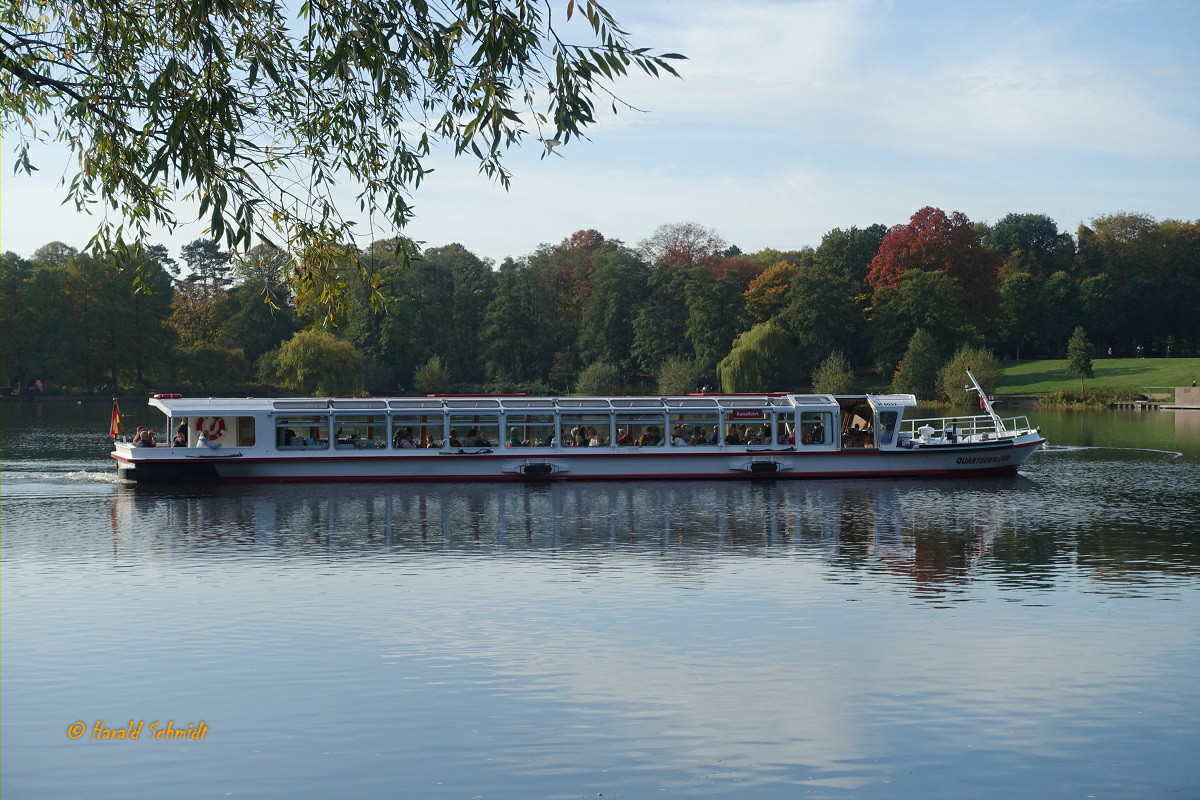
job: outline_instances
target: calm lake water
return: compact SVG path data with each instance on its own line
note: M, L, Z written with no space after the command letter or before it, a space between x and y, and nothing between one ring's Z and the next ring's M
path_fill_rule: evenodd
M1197 797L1200 781L1200 412L1083 412L1030 414L1053 444L1012 478L925 482L880 480L412 487L391 484L154 488L120 485L107 454L107 405L44 404L2 406L3 787L13 798L121 797L578 798L598 797L1063 798ZM204 739L153 740L150 725L206 723ZM145 721L138 741L90 739L97 719L114 728ZM77 740L67 730L78 721L88 730Z

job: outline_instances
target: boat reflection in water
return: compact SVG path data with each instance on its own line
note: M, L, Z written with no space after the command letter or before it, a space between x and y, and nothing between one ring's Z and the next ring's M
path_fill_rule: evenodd
M945 483L857 481L591 484L423 485L345 484L314 489L310 486L211 487L186 494L133 485L118 486L112 502L114 547L144 547L197 555L220 549L223 556L360 554L384 556L411 551L443 551L501 558L512 555L568 556L578 566L657 556L672 568L703 572L706 562L728 557L798 556L818 559L847 570L884 570L936 591L964 580L975 562L994 551L998 538L1021 531L1020 498L1033 484L1023 477ZM1025 546L1014 560L1028 579L1030 554Z

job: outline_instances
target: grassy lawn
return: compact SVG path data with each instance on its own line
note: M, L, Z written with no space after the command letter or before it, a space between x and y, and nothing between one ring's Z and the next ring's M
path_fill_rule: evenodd
M1093 363L1095 378L1084 381L1087 388L1126 389L1142 392L1149 387L1189 386L1193 380L1200 379L1200 358L1170 358L1118 359L1096 358ZM996 389L997 394L1041 394L1062 389L1079 389L1079 379L1067 373L1067 360L1002 361L1002 375Z

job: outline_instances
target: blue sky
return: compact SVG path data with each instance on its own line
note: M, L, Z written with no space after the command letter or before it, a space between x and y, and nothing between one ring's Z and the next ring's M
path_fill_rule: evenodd
M488 182L469 161L438 156L434 172L414 197L418 216L407 233L431 246L459 241L477 254L495 259L528 253L542 242L556 243L582 227L634 244L663 222L693 221L714 228L745 251L813 246L831 228L903 222L924 204L965 212L972 220L993 221L1010 212L1046 212L1067 232L1098 214L1132 210L1163 218L1200 219L1200 3L1123 0L982 3L849 0L843 2L611 1L606 5L640 44L689 56L680 66L682 80L635 78L620 85L618 94L647 113L603 114L587 141L573 141L558 157L543 158L536 140L509 156L515 179L509 193ZM11 142L4 143L3 248L25 255L52 239L81 247L95 222L60 205L63 158L45 150L35 180L11 174ZM198 222L159 237L173 251L205 231Z

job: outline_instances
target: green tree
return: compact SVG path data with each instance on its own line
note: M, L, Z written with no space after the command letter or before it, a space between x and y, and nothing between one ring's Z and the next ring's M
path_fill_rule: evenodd
M1038 281L1027 272L1018 272L1005 279L1000 288L1001 299L995 322L995 338L1001 346L1010 348L1015 358L1020 359L1023 347L1027 349L1042 327L1041 320L1043 313L1043 296Z
M1079 285L1072 276L1061 270L1052 274L1043 285L1040 299L1045 311L1041 314L1039 338L1053 355L1060 356L1070 332L1078 323L1080 316L1080 304Z
M429 271L438 272L445 276L441 283L448 282L451 288L444 307L449 316L449 331L448 352L443 354L452 382L481 384L484 378L484 366L480 344L482 328L487 308L494 296L496 281L491 262L480 258L460 244L453 243L445 246L425 249L421 257Z
M773 322L760 323L737 337L733 347L727 356L717 365L717 373L724 392L755 392L780 390L796 383L795 350L793 340L784 328Z
M810 261L799 266L787 298L787 304L776 320L795 340L796 369L802 374L809 373L818 364L835 351L853 354L856 348L858 336L864 325L864 317L856 297L863 285L838 270L831 270Z
M1081 392L1084 388L1084 378L1094 378L1093 363L1093 345L1088 339L1082 326L1077 326L1074 331L1068 343L1068 372L1079 377L1081 382Z
M741 313L743 305L743 290L737 273L729 272L719 278L715 278L705 271L695 271L685 286L687 313L686 336L698 361L707 373L729 352L734 338L741 328Z
M1099 336L1101 342L1107 344L1117 326L1117 322L1114 318L1117 304L1112 281L1107 275L1101 274L1085 278L1080 284L1080 310L1084 327Z
M274 359L275 379L280 385L301 392L324 396L357 394L360 390L363 360L353 344L326 331L317 329L307 329L297 333L280 347Z
M687 335L688 311L686 286L697 267L662 264L648 266L645 298L634 315L632 353L642 370L656 373L667 359L674 357L692 360L694 355Z
M171 313L167 323L177 336L182 347L191 347L201 344L216 345L222 336L222 326L229 315L229 293L222 288L210 289L198 282L186 280L179 283L171 300Z
M228 253L222 250L218 242L208 238L201 237L183 246L181 255L191 274L189 280L203 287L205 291L211 293L218 289L228 287L233 281L231 274L233 270Z
M525 384L551 381L551 375L555 370L556 356L565 350L569 341L575 337L575 332L555 310L548 286L538 278L545 264L546 254L544 250L522 260L506 259L500 267L495 295L486 312L482 332L482 346L486 376L490 382ZM557 390L565 390L565 384L556 381Z
M962 345L953 357L939 372L938 383L942 399L952 403L970 404L971 400L965 388L969 383L966 373L968 367L989 396L994 391L1001 372L1000 365L990 350L976 345Z
M1006 259L1017 253L1023 254L1028 260L1029 271L1037 278L1044 279L1061 267L1063 248L1067 246L1068 260L1074 249L1069 236L1060 233L1054 220L1044 214L1022 213L1009 213L989 228L982 240L984 245Z
M856 283L864 282L868 273L869 265L877 254L887 231L886 225L874 224L864 228L852 227L848 230L836 228L825 234L814 254L815 262L819 264L826 270Z
M202 342L180 348L178 378L194 392L227 391L234 389L248 377L249 368L244 351L240 348L230 348Z
M595 251L593 258L594 264L591 276L591 290L584 301L579 332L578 350L584 363L603 362L613 365L628 379L631 375L633 366L632 351L634 333L632 309L636 308L645 291L645 269L633 252L615 242L607 242Z
M216 343L228 348L242 348L249 362L255 362L263 353L275 348L298 332L302 327L291 304L284 299L285 289L279 283L265 289L247 282L230 289L227 294L227 301L220 306L220 311L224 316L219 322L219 333ZM268 299L281 304L273 308Z
M919 328L910 339L907 349L894 374L891 388L893 392L914 394L918 399L931 400L936 397L942 357L935 341L923 328Z
M0 97L4 132L19 140L16 168L33 171L28 144L47 127L70 151L79 171L68 180L68 198L81 208L97 200L116 212L102 221L96 247L121 241L123 224L141 241L149 225L175 226L177 200L194 200L214 237L248 250L254 235L281 236L300 257L292 278L299 295L339 294L338 282L323 267L327 255L350 247L352 221L343 218L333 190L338 181L354 184L363 214L400 232L412 216L411 192L429 171L424 160L437 145L477 158L482 172L508 186L504 152L535 131L549 153L596 122L596 99L614 99L612 84L632 71L675 74L672 53L656 54L632 44L612 16L594 0L572 0L560 16L543 0L504 0L436 6L405 0L289 4L278 0L244 0L221 4L118 4L93 0L19 0L0 9ZM583 20L560 38L560 29L575 13Z
M824 394L843 395L853 393L854 389L855 376L852 368L843 353L836 351L817 366L812 375L813 393Z
M36 266L66 267L70 261L79 254L77 249L59 241L55 241L38 248L34 253L31 260Z
M913 269L903 276L898 287L881 287L876 297L871 327L877 366L881 374L891 374L902 355L906 344L918 328L922 328L933 338L941 352L948 352L964 339L975 337L958 299L958 290L953 278L945 273Z
M599 396L616 394L622 391L624 387L620 371L617 367L609 363L597 361L590 364L580 372L574 394L588 396Z
M658 373L657 391L662 396L685 395L694 392L703 378L703 371L695 361L678 357L670 357L661 366Z
M423 394L436 394L444 392L450 383L450 374L443 364L440 356L435 355L419 367L413 375L413 384L417 392Z

